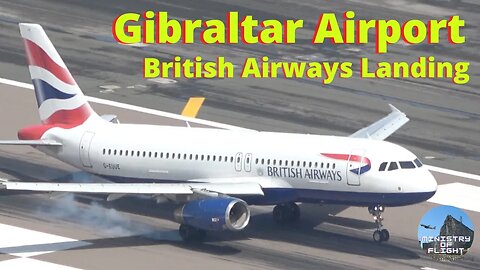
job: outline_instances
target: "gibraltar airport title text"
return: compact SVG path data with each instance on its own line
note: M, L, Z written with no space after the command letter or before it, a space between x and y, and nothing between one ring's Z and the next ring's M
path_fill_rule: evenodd
M421 56L413 62L395 61L391 62L383 61L373 63L368 57L362 57L353 62L324 61L273 61L268 56L250 57L246 58L242 66L235 65L220 54L215 60L206 60L200 55L187 60L177 55L167 62L154 57L145 57L143 63L144 78L233 78L237 75L241 78L302 78L319 79L325 84L330 84L337 78L352 78L356 65L360 78L446 78L457 84L466 84L470 80L468 70L470 63L463 61L456 62L439 61L432 55ZM260 21L249 15L239 18L238 12L232 11L227 13L224 21L219 19L199 20L178 20L169 16L168 12L147 11L142 14L134 13L125 13L117 17L112 24L112 32L117 42L124 44L175 44L179 43L190 44L200 41L205 44L295 44L297 40L297 30L304 28L304 19L290 19L283 21L272 19ZM387 20L373 20L355 19L355 11L346 11L343 16L332 13L320 13L311 41L314 47L329 41L334 44L360 44L375 43L375 54L387 54L390 45L402 42L406 44L417 44L421 43L436 44L447 41L453 44L465 44L466 37L460 33L466 22L458 16L452 16L448 19L423 21L414 19L403 22L391 19Z

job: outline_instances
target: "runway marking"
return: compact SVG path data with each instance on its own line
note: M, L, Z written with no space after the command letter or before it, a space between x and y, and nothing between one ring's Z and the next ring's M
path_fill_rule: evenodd
M436 194L431 198L427 201L433 203L453 206L467 210L478 212L480 212L480 187L456 182L456 183L443 184L438 186Z
M75 268L48 262L38 260L29 258L16 258L14 259L6 260L0 262L0 269L5 270L29 269L55 270L79 270L79 268Z
M0 253L4 253L19 257L25 258L53 252L85 246L92 244L87 242L55 235L17 227L3 224L0 224ZM43 269L41 268L28 268L31 269ZM0 269L4 269L1 266Z
M480 181L480 175L477 175L463 172L447 169L433 166L429 165L425 165L426 168L432 171L438 172L451 175L460 177L464 178L468 178L474 180L476 180Z
M439 269L428 267L423 267L419 269L423 270L437 270Z
M169 118L178 120L182 120L188 122L201 124L224 129L237 130L249 130L254 131L254 130L231 125L214 122L212 121L195 118L194 119L180 115L157 110L119 102L92 97L86 96L87 100L96 103L135 111ZM463 177L475 180L480 180L480 175L476 175L452 170L428 165L424 165L430 170L456 176ZM20 82L4 78L0 78L0 83L18 87L26 89L35 90L32 84Z
M202 106L205 99L204 97L190 97L183 110L182 111L181 115L184 116L189 117L196 118L201 107Z

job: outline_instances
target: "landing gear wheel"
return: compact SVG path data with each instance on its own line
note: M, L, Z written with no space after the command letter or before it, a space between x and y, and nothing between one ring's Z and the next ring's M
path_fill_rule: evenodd
M373 234L373 239L375 242L380 243L382 240L382 235L380 231L378 230L376 230Z
M389 231L387 229L383 229L380 231L381 235L382 241L388 241L390 236L389 233Z
M368 207L368 212L372 215L374 220L377 227L376 231L373 234L373 238L375 242L379 242L388 241L390 236L388 230L384 229L383 228L383 223L382 225L383 218L381 214L385 211L385 207L381 205L374 205L376 206L372 206Z
M179 228L179 233L183 241L188 242L203 242L205 239L206 235L206 231L204 230L198 229L189 225L183 224L181 224Z
M279 224L283 224L292 223L299 220L300 216L300 210L297 204L293 203L281 204L280 204L274 207L273 212L273 218L275 222Z

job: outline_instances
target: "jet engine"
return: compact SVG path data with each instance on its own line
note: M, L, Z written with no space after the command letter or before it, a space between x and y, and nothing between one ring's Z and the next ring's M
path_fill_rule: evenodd
M237 198L225 197L216 197L190 201L179 207L174 212L174 217L176 222L189 225L196 228L204 230L217 231L224 230L239 231L243 229L248 225L250 218L250 211L246 202Z

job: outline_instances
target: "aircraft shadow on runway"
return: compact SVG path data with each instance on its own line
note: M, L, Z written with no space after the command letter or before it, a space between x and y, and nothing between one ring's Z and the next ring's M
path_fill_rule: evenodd
M391 243L383 244L374 243L369 237L362 236L362 234L370 236L371 231L374 227L373 222L369 222L345 217L334 217L335 214L344 210L346 206L339 206L303 205L302 210L302 218L298 223L287 226L280 226L274 223L270 212L254 215L248 228L244 231L238 233L226 232L216 232L210 233L206 243L198 244L186 244L181 242L176 231L167 231L155 227L155 233L150 232L143 235L132 236L108 237L96 239L82 240L93 244L85 246L76 249L90 249L114 247L169 244L192 250L219 255L230 255L241 251L232 241L253 238L285 242L357 255L399 259L419 259L418 253L412 252L413 248L403 248ZM72 173L64 170L0 156L0 171L22 180L31 181L47 180L52 181L88 181L88 175L83 172L76 172ZM131 197L125 197L113 202L101 201L102 196L94 196L100 199L95 201L94 207L102 207L108 211L110 207L116 210L134 214L171 220L174 206L170 204L156 204L153 200ZM324 222L340 225L344 227L357 229L357 231L349 234L317 230L315 227ZM88 215L89 211L88 206L92 205L91 196L75 195L75 201L86 205L83 216ZM38 251L52 249L50 244L18 247L11 247L26 250L33 250ZM52 217L79 224L80 215L74 214ZM54 213L58 213L57 207L62 206L64 202L51 205ZM366 231L358 233L358 229ZM48 203L42 207L48 207ZM49 210L43 209L44 212Z

